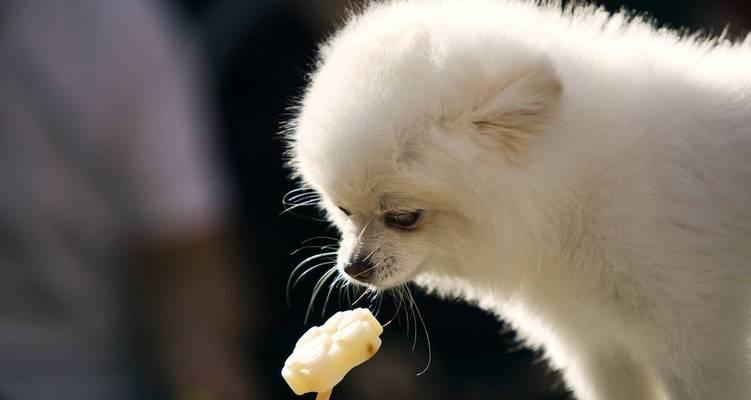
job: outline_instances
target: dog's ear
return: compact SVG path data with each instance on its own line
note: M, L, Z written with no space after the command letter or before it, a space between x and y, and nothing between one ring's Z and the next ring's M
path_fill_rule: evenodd
M547 60L543 60L534 67L528 69L493 89L487 97L479 103L470 116L472 125L483 140L500 147L510 161L516 162L535 135L545 129L555 114L563 89L562 85L551 63Z

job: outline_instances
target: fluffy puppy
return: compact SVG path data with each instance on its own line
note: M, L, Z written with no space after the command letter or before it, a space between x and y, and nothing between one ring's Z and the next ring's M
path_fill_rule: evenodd
M323 207L342 234L337 265L350 281L385 289L411 280L433 292L467 299L511 322L532 346L541 346L580 400L730 400L751 399L748 337L751 318L751 41L733 44L721 38L682 37L635 18L583 6L563 8L558 4L483 0L417 0L376 3L354 17L324 45L289 139L292 163L303 184L319 193Z

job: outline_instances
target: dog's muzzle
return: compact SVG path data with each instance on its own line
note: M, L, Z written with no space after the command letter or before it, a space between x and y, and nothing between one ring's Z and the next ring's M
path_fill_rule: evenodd
M352 278L367 284L374 276L376 265L373 264L371 259L372 253L370 252L356 251L351 259L344 267L344 272Z

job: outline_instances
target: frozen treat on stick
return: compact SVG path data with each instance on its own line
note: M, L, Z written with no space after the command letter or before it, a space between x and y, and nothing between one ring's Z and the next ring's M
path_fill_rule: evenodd
M384 329L368 309L359 308L352 310L339 312L334 315L320 327L312 327L298 340L292 353L287 359L282 370L282 375L292 390L298 395L313 392L319 393L317 400L327 400L332 390L352 368L370 359L379 350L381 343L380 336Z

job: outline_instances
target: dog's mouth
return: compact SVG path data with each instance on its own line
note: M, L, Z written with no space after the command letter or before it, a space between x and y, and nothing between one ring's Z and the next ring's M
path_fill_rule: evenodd
M409 269L405 269L397 263L393 257L389 256L376 262L368 263L347 263L341 270L348 280L353 283L378 289L388 289L412 280L416 274L418 274L421 268Z

